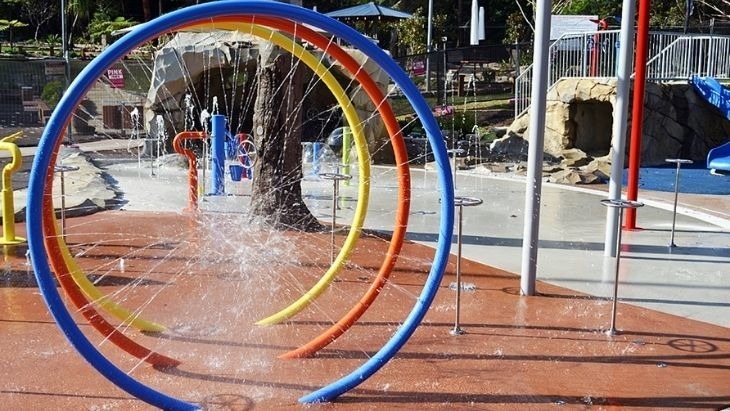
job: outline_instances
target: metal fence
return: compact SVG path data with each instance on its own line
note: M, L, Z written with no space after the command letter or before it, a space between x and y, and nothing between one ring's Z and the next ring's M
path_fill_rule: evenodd
M727 79L728 51L730 36L714 35L686 35L675 32L653 32L649 33L648 52L649 58L647 79L651 81L662 81L688 79L691 74L711 75ZM550 45L549 54L548 88L553 86L561 77L612 77L616 76L619 46L619 30L607 30L588 33L569 33L562 36ZM515 79L515 118L526 112L530 104L533 66L529 66Z
M671 43L647 62L647 79L655 81L663 81L686 80L693 75L708 76L723 79L730 79L730 36L689 35L677 38Z
M53 59L1 59L0 64L0 127L43 127L66 86L65 65L63 60ZM130 127L131 118L129 114L135 107L139 108L143 105L150 82L150 63L138 59L122 61L109 68L106 75L99 79L87 92L85 97L76 110L72 123L74 131L80 133L111 132L122 132ZM71 79L75 77L90 61L73 59L70 63Z
M462 95L467 92L467 88L474 87L474 79L479 79L479 83L484 87L496 83L495 72L490 68L498 64L502 71L514 72L519 70L517 63L520 59L520 50L519 45L508 46L502 45L485 45L481 46L465 47L437 50L429 53L411 55L395 58L396 61L410 77L412 81L423 89L434 92L439 101L446 101L446 91Z

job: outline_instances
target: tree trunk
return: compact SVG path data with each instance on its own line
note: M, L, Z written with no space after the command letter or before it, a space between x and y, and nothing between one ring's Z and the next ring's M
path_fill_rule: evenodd
M253 123L253 136L258 148L258 158L254 171L251 206L251 214L278 229L291 229L305 231L321 231L323 227L303 202L300 183L302 178L301 119L301 102L303 93L301 69L292 71L292 61L289 53L281 53L274 44L261 47L257 71L258 87L254 108Z
M144 21L149 21L151 18L151 13L150 0L142 0L142 4L143 14Z

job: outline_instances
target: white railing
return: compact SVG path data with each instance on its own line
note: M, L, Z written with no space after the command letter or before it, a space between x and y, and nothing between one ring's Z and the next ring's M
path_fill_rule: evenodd
M588 77L613 75L616 63L616 51L620 30L606 30L601 31L582 33L566 33L552 43L549 48L549 54L548 87L552 86L559 79L563 77ZM533 64L526 69L515 79L515 118L526 111L530 104L531 87L532 83Z
M692 75L707 76L722 79L730 79L730 36L690 35L678 38L653 57L647 63L647 79L654 81L665 81L688 80Z
M617 66L620 30L607 30L586 33L566 33L550 45L550 55L548 77L548 88L552 87L561 77L614 77ZM713 75L719 77L727 72L728 58L728 44L730 37L724 36L690 36L669 32L650 32L648 55L651 63L660 69L649 71L648 80L661 81L670 67L682 67L694 70L683 77L672 75L672 79L687 79L691 74L708 72L695 70L703 68L703 63L712 69ZM529 65L515 80L515 118L526 112L530 104L533 66ZM681 71L674 69L677 73Z

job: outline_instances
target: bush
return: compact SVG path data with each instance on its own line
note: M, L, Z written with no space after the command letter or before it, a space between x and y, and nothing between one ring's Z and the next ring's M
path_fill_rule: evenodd
M53 110L58 103L62 95L64 90L64 86L61 82L56 80L46 83L42 91L41 95L41 99L48 104L48 105Z

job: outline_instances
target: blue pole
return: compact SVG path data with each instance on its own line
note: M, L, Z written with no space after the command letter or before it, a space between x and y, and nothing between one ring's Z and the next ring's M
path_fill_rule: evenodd
M212 152L211 189L210 195L221 195L225 193L225 188L224 171L226 154L225 151L226 124L226 117L222 115L213 115L211 120L212 124Z
M316 176L320 171L320 164L321 150L324 143L318 142L312 142L312 174Z

